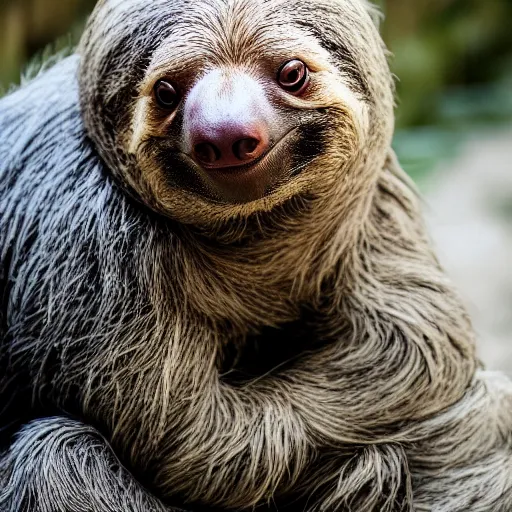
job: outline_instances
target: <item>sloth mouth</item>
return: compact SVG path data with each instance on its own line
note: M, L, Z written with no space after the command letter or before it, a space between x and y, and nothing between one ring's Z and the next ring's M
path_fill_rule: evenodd
M263 198L291 177L293 165L292 160L292 146L299 128L295 127L289 131L275 143L263 154L257 159L246 164L222 167L199 166L189 155L183 154L203 184L211 198L229 203L246 203Z
M267 151L257 159L245 164L228 166L222 167L216 167L204 166L204 169L209 173L213 175L217 175L220 177L232 178L234 174L241 175L239 174L249 173L258 167L258 164L264 160L274 149L277 145Z

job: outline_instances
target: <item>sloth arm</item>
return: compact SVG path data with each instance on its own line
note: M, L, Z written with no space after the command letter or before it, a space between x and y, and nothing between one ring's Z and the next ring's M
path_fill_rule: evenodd
M391 278L383 267L387 281L373 281L387 301L373 304L369 299L357 303L353 294L348 305L343 301L323 314L322 330L331 341L314 352L306 353L289 367L236 388L220 379L211 356L219 341L189 338L186 345L194 348L195 364L191 356L187 361L199 367L209 360L203 379L198 380L195 372L173 377L185 388L179 396L190 396L178 407L183 415L176 421L174 408L167 429L171 449L162 450L157 481L164 494L177 490L202 502L237 508L250 507L276 496L296 491L307 481L319 485L339 476L352 485L321 495L325 503L358 502L354 495L362 481L356 477L364 470L366 485L375 486L367 498L376 500L368 510L393 510L392 505L380 503L382 482L408 502L411 498L406 455L401 445L418 440L421 422L454 404L464 395L474 375L475 365L470 327L456 297L435 262L422 259L401 269L385 257L386 264L395 270ZM226 481L237 481L237 486L227 496L223 495ZM323 453L340 454L322 466ZM420 280L428 267L429 285ZM362 297L368 298L373 290L360 290ZM351 325L346 324L350 311ZM183 331L176 336L183 340Z
M49 512L70 510L88 512L179 512L183 510L165 506L147 492L121 465L107 443L96 430L79 422L65 418L51 417L33 421L23 427L16 435L16 439L7 452L0 459L0 510L7 512Z
M391 152L379 180L368 219L353 253L351 264L339 271L340 283L335 280L326 288L331 290L327 308L319 313L317 323L323 334L331 343L319 350L306 355L283 377L293 405L322 438L336 442L374 443L388 440L407 441L409 426L444 410L460 400L471 384L477 367L473 329L462 303L438 263L422 221L421 206L413 184L401 169L395 155Z

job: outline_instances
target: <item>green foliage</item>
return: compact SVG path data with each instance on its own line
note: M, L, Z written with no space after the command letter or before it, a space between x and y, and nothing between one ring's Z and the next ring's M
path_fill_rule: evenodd
M424 0L413 2L401 0L387 0L388 19L385 28L385 36L394 55L392 62L393 69L400 79L397 90L400 101L397 121L400 127L415 125L434 124L442 120L446 110L444 93L458 101L461 95L461 87L467 87L473 100L478 91L487 96L494 91L492 85L488 92L482 85L503 82L512 62L512 33L509 28L509 22L512 18L512 2L508 0L441 0L428 2ZM457 94L451 95L452 87L457 87ZM479 84L475 91L471 92L472 84ZM488 104L490 111L496 108Z

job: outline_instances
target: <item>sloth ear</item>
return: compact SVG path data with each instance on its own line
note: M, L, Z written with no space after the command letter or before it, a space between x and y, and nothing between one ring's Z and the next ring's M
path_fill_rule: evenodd
M382 21L384 17L384 15L380 7L374 3L370 0L363 0L363 3L365 6L376 27L379 29Z

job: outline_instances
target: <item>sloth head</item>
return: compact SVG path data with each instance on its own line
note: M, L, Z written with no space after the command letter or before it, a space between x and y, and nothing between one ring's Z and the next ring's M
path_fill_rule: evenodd
M128 191L155 210L185 222L200 223L271 211L275 207L297 197L336 198L339 203L362 196L381 169L390 143L393 120L392 81L375 21L375 11L363 0L102 0L98 4L81 42L80 90L82 111L88 132L109 169Z

